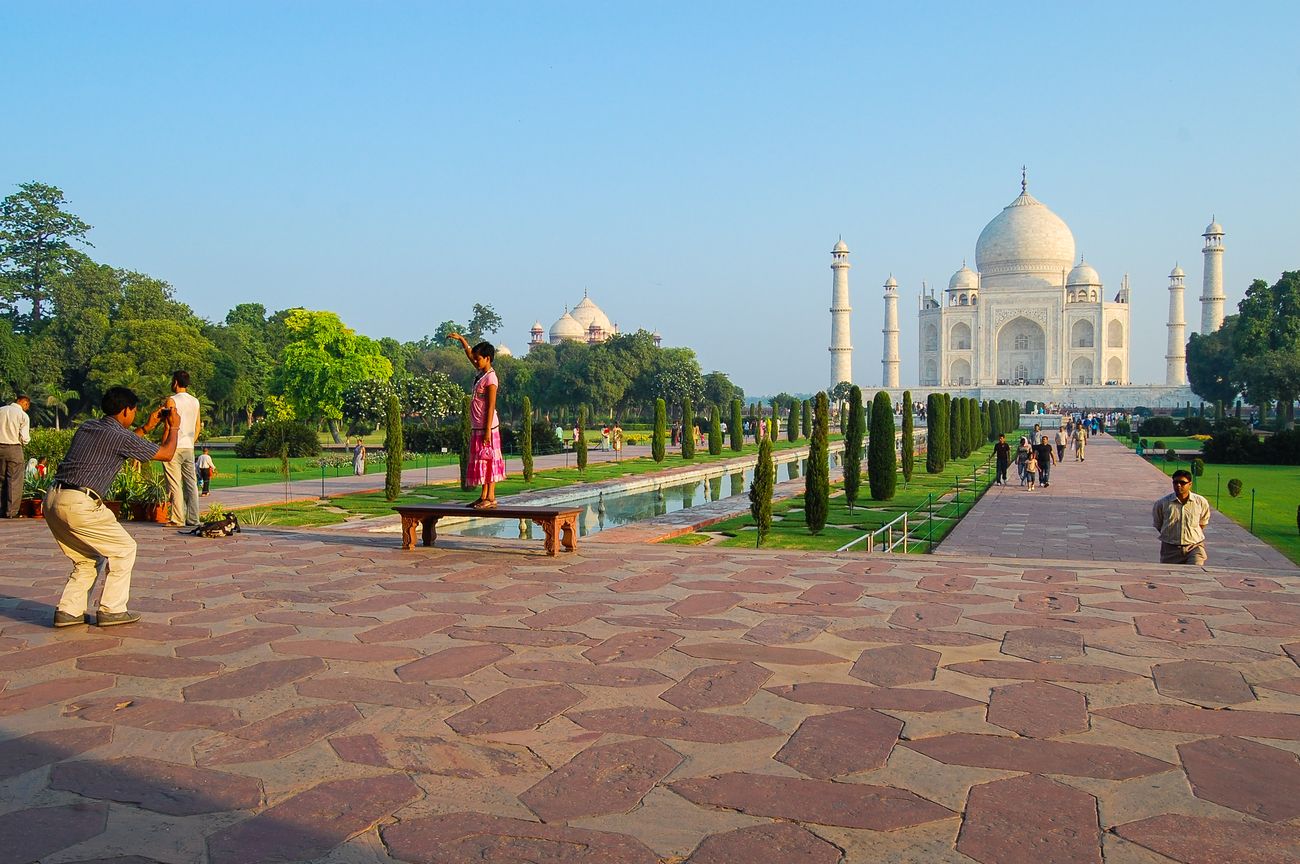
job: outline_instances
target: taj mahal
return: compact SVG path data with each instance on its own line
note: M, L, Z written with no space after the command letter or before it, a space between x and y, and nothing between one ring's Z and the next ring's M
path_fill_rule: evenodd
M1186 334L1183 297L1185 273L1178 266L1170 273L1165 383L1134 385L1130 372L1130 353L1135 336L1130 325L1130 287L1127 273L1116 288L1106 289L1097 271L1076 253L1074 236L1064 220L1030 194L1023 172L1020 194L985 226L976 243L974 270L963 262L941 294L924 289L917 294L918 376L914 399L934 389L985 399L1035 400L1093 407L1170 407L1198 399L1187 386L1185 354ZM842 238L832 250L831 384L852 380L848 278L850 250ZM1217 331L1224 317L1222 226L1212 221L1203 235L1205 264L1201 332ZM901 395L897 282L891 275L884 284L882 388ZM1150 334L1139 334L1140 343L1151 344Z

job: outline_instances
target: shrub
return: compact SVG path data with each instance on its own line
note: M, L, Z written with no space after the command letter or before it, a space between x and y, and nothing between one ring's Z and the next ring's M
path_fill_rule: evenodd
M731 403L731 417L729 430L731 449L738 452L742 450L744 445L743 424L742 404L740 399L733 399Z
M861 388L854 384L849 391L849 408L845 431L845 443L843 461L843 484L846 501L851 511L856 503L860 486L864 424Z
M430 427L415 423L406 423L403 430L403 439L408 450L421 453L440 453L445 447L448 452L458 453L461 443L459 426Z
M964 400L959 397L951 400L949 408L947 445L952 458L963 458L969 454L965 447Z
M531 399L527 396L523 396L522 411L523 418L520 433L520 452L522 464L523 478L526 483L531 483L533 476L533 439L532 408Z
M882 390L875 395L872 413L872 423L868 441L867 470L871 495L874 500L888 500L894 498L897 475L897 465L892 404L888 393Z
M683 459L693 459L695 454L695 437L693 432L694 415L692 401L689 397L683 400L682 413L683 431L681 445L681 451Z
M947 427L946 420L943 415L943 400L939 393L931 393L927 398L927 442L926 469L927 473L936 474L942 472L944 465L943 454L943 439L946 434Z
M812 431L805 485L804 505L806 522L811 533L818 534L825 526L828 513L829 493L828 441L829 431L829 401L824 391L816 394L816 401L813 413Z
M1208 434L1212 431L1214 424L1211 420L1203 415L1186 417L1179 425L1182 434L1188 436L1200 434Z
M1128 420L1124 419L1117 420L1115 431L1116 436L1121 437L1129 437L1132 432L1132 425Z
M236 454L242 458L277 457L286 451L289 458L316 456L320 451L320 444L314 429L298 421L264 421L253 425L236 447Z
M709 453L714 456L720 455L723 448L723 435L721 429L720 413L718 407L716 405L711 406L709 422L709 436L708 441Z
M1226 426L1220 428L1211 440L1205 442L1202 448L1203 456L1208 462L1215 463L1250 464L1262 461L1267 450L1254 432L1242 427ZM1270 440L1275 447L1286 441L1278 442L1285 433L1279 433Z
M471 410L472 396L465 395L462 400L460 423L460 447L458 451L459 456L460 482L462 490L467 490L468 466L469 461L472 430Z
M1154 447L1155 450L1162 450L1166 449L1165 441L1161 440L1156 440Z
M903 398L903 412L901 446L901 467L905 482L910 482L914 468L914 448L915 450L911 391L904 391Z
M770 437L764 437L759 444L758 459L749 491L750 511L756 526L756 547L761 546L770 530L772 518L771 507L775 473L775 469L772 459L772 445Z
M1241 493L1243 486L1242 481L1238 478L1231 478L1227 484L1228 491L1231 497L1238 497Z
M1172 462L1177 461L1178 457L1177 451L1172 448L1166 450L1165 454L1165 458L1167 462Z
M1205 463L1203 459L1198 457L1192 459L1190 469L1194 477L1199 477L1203 476L1205 468Z
M586 408L584 407L579 409L577 424L577 438L575 442L575 453L577 466L579 471L585 471L588 459L587 446L585 435L585 430L587 418L586 413Z
M51 429L30 429L30 441L23 447L27 459L44 457L50 470L49 475L52 476L54 470L65 456L75 433L72 429L55 430Z
M1161 415L1144 419L1141 425L1141 431L1143 435L1154 437L1172 436L1180 433L1179 424L1170 416Z
M666 438L667 434L666 423L666 404L664 399L658 397L655 401L654 426L652 441L652 457L655 462L662 462L666 454Z
M401 483L403 444L402 409L398 396L394 393L389 393L387 400L385 450L395 458L386 459L385 484L385 499L391 502L395 500L401 492Z
M1139 446L1145 450L1150 448L1149 439L1145 438L1141 438L1139 442Z

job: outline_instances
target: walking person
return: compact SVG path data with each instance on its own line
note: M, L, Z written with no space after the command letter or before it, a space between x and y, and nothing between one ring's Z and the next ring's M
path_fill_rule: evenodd
M1029 491L1035 491L1037 477L1040 466L1036 454L1031 450L1026 460L1025 467L1025 475L1027 482Z
M188 392L191 374L183 370L173 372L171 386L173 395L166 400L163 410L177 414L179 421L177 445L173 457L163 465L170 501L168 525L174 527L196 527L199 523L199 496L194 451L195 444L201 432L200 406L198 399ZM152 431L158 422L151 417L144 429L146 434Z
M1063 462L1064 458L1064 454L1066 446L1069 441L1069 434L1063 424L1058 430L1055 436L1055 441L1057 458L1057 462Z
M1075 428L1073 437L1074 441L1075 460L1080 462L1085 461L1085 448L1088 435L1084 424L1078 423Z
M1033 447L1035 457L1038 464L1038 478L1042 488L1047 488L1050 484L1049 479L1052 466L1056 460L1054 451L1047 435L1043 435L1040 443Z
M1032 453L1031 449L1025 436L1021 436L1016 454L1016 462L1020 484L1023 487L1026 482L1026 466L1028 459Z
M358 437L354 446L352 460L354 476L360 476L365 474L366 466L366 448L362 437Z
M1005 485L1010 459L1010 445L1007 443L1005 434L999 434L998 440L994 447L997 473L995 482L999 485Z
M102 562L107 572L95 622L100 627L131 623L141 616L128 610L130 583L137 548L136 541L121 527L112 511L103 504L103 498L125 460L169 462L176 452L181 416L175 409L165 414L162 405L150 415L148 426L166 425L161 446L144 439L143 428L131 433L139 400L134 392L124 387L110 387L100 403L104 416L80 425L43 501L45 523L66 556L74 563L53 619L53 627L65 627L85 623L88 600Z
M1155 502L1153 509L1153 523L1160 536L1160 562L1166 564L1204 565L1207 561L1204 530L1210 519L1210 506L1205 498L1191 491L1192 475L1188 471L1180 469L1172 474L1173 491Z
M506 477L505 465L502 454L498 414L496 408L498 393L498 379L492 365L496 349L485 340L471 347L466 339L456 332L449 337L460 342L467 357L479 373L474 382L471 406L471 439L467 473L467 486L482 485L482 491L478 499L469 505L475 509L496 508L495 484ZM575 425L575 450L578 429Z
M3 464L4 497L0 500L5 518L18 518L24 489L25 476L24 448L30 441L30 423L28 415L30 408L30 397L20 393L11 403L0 409L0 460Z
M212 478L217 472L208 447L204 447L201 455L196 458L196 468L198 469L201 486L200 496L205 497L209 495L210 491L210 483Z

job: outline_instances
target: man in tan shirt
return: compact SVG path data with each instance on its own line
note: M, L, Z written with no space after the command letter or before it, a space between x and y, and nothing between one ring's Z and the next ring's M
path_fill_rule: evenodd
M1205 498L1191 491L1192 476L1188 471L1179 469L1172 476L1173 492L1155 502L1153 509L1153 525L1159 532L1161 544L1160 563L1175 564L1203 565L1207 561L1204 530L1210 519L1210 506Z

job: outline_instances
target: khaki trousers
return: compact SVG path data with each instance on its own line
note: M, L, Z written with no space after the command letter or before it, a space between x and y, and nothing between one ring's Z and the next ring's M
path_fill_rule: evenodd
M1207 553L1203 542L1189 545L1171 544L1161 541L1160 562L1164 564L1195 565L1204 565L1208 559Z
M98 565L102 561L108 565L99 608L112 614L127 611L131 575L136 556L137 545L133 538L123 529L110 509L81 491L52 487L47 493L44 504L45 522L64 553L74 564L57 609L75 617L86 614L89 595L96 579Z
M192 448L178 449L170 461L164 463L164 472L170 498L169 517L171 522L193 526L199 525L199 494L194 452Z

